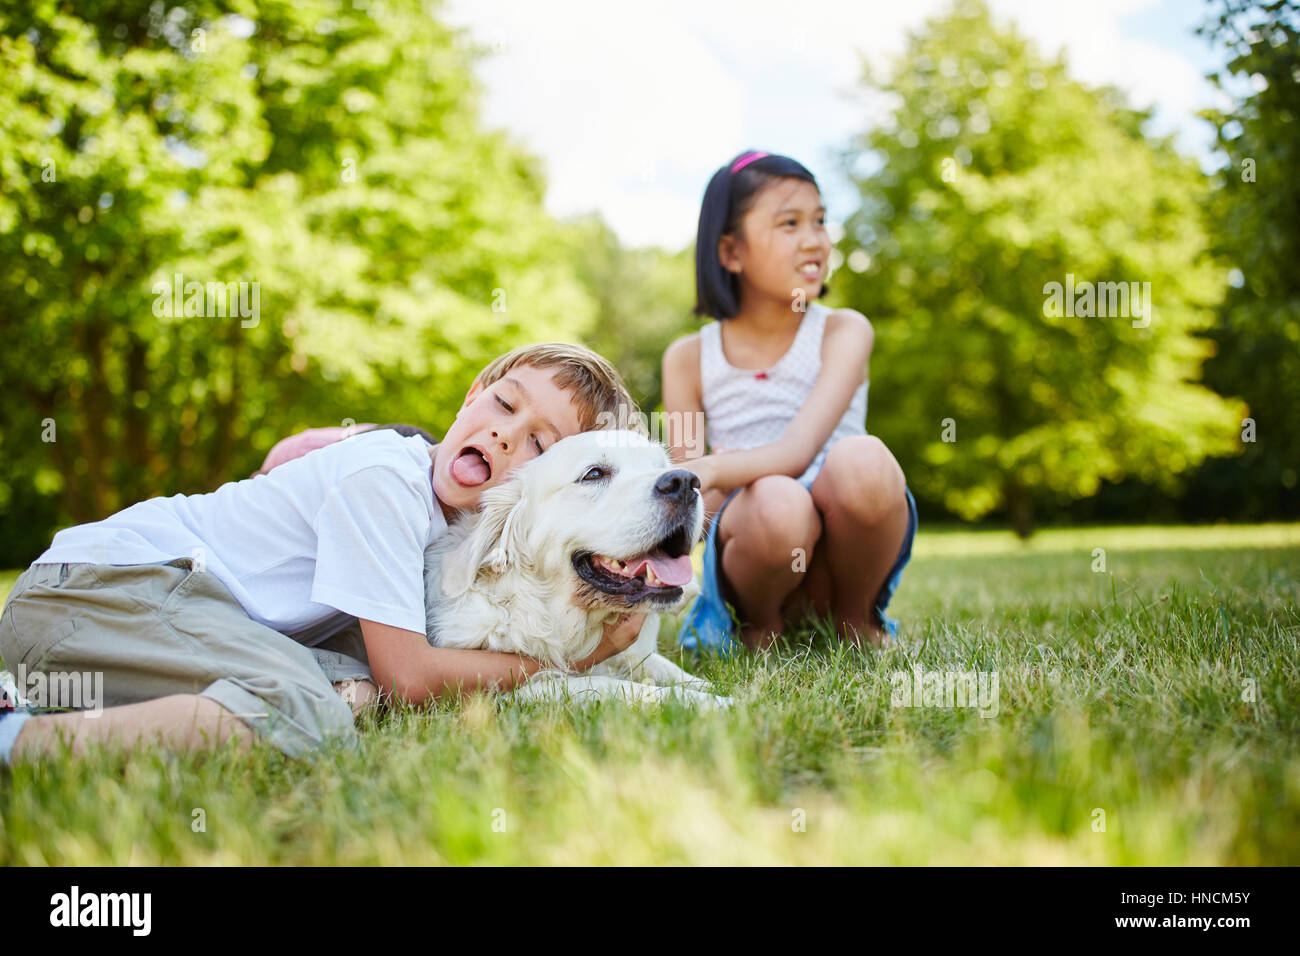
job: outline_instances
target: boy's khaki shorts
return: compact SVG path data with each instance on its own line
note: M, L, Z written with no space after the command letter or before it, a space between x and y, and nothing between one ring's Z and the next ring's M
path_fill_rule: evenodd
M337 694L331 681L369 676L368 666L351 656L360 642L358 628L329 642L337 650L308 648L281 633L253 621L215 575L195 568L193 560L181 557L169 563L148 565L34 564L18 578L0 617L0 655L7 670L29 674L59 672L102 675L103 707L127 704L183 693L199 694L217 701L276 747L297 757L331 739L356 742L351 709Z

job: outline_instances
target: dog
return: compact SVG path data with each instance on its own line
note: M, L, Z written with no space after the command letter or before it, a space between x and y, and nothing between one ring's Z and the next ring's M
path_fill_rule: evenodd
M663 446L629 430L594 430L565 438L482 495L478 511L463 514L425 550L426 634L435 646L515 652L549 665L515 690L516 699L613 699L656 702L670 696L704 706L728 706L730 699L713 695L707 681L694 677L657 652L659 613L676 611L699 592L689 554L705 523L698 478L687 470L673 467ZM579 675L571 666L594 651L611 615L646 612L645 621L633 645Z

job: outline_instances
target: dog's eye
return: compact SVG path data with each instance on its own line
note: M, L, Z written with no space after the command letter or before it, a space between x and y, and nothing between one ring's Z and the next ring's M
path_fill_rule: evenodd
M600 480L607 477L608 472L599 466L592 466L579 481L583 482Z

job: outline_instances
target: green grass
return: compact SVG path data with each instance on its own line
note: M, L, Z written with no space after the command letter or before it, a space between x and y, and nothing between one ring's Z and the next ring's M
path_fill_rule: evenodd
M905 639L896 649L864 655L843 650L818 630L793 636L774 656L686 663L743 700L730 713L697 715L675 705L644 711L610 704L575 713L556 706L498 706L488 700L364 719L361 748L326 752L316 761L290 761L263 747L251 753L98 755L0 770L0 864L619 863L1300 864L1300 525L1247 528L1097 528L1042 533L1027 548L1000 533L923 532L890 613L904 621ZM891 674L914 666L927 670L971 669L999 674L998 713L986 719L970 708L891 707ZM1093 572L1093 548L1105 548L1106 573ZM202 808L207 829L194 832L194 810ZM1242 700L1247 681L1255 681L1255 700Z

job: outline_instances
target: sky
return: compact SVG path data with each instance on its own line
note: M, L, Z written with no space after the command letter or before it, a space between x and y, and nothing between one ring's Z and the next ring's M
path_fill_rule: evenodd
M656 245L675 251L693 241L702 191L715 169L747 147L791 155L812 170L822 188L832 225L852 213L856 195L841 172L838 156L871 121L872 107L857 90L862 58L884 66L904 51L906 33L949 6L949 0L548 0L447 0L443 15L489 51L478 63L486 125L505 129L544 163L548 182L547 209L562 218L597 210L627 246ZM1155 108L1151 133L1175 133L1180 150L1212 167L1210 127L1194 115L1218 96L1203 75L1223 65L1206 40L1192 33L1209 9L1205 0L990 0L998 22L1013 22L1048 55L1063 49L1075 77L1091 84L1112 83L1128 91L1132 104Z

